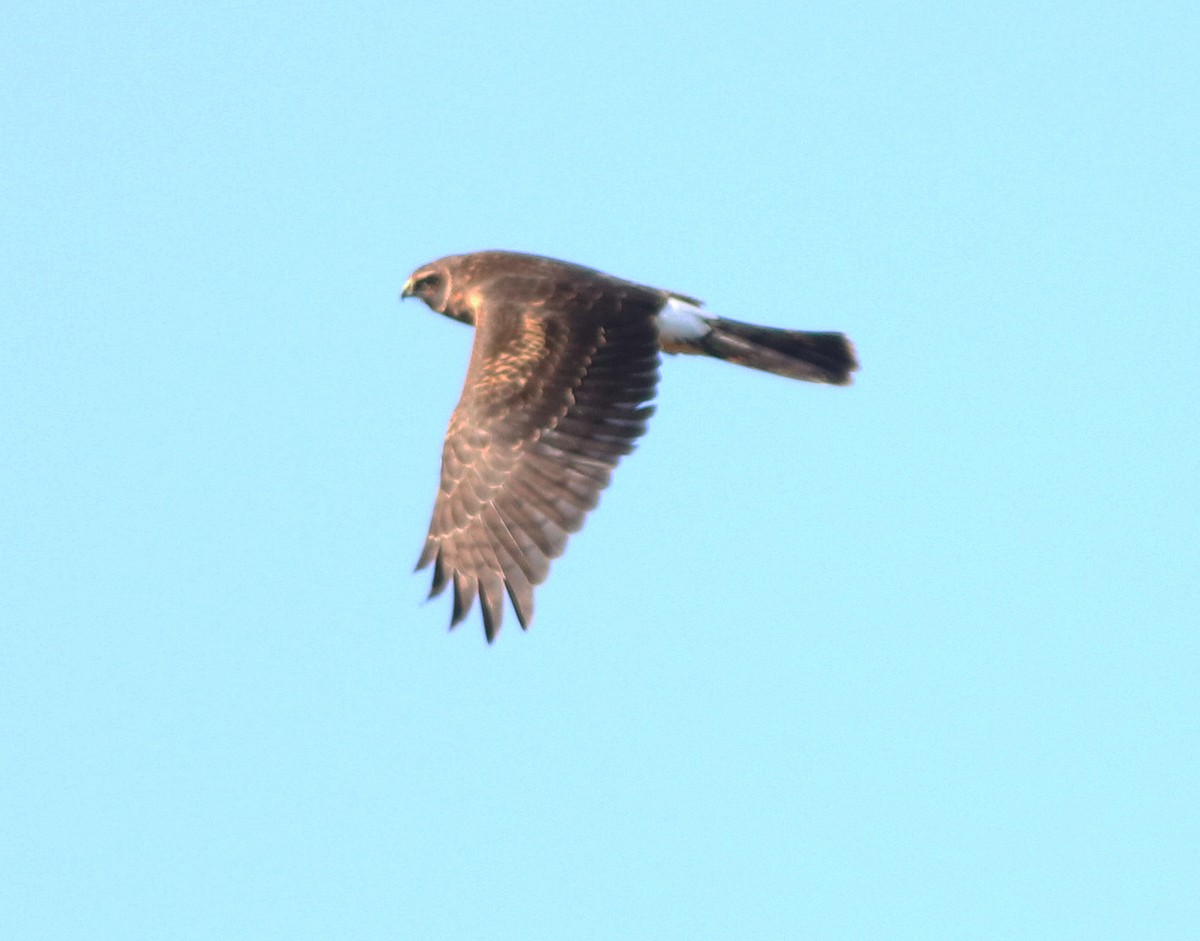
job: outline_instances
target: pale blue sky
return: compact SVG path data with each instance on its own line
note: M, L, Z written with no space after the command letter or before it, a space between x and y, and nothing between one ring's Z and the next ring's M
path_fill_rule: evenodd
M0 936L7 938L1180 938L1200 935L1200 68L1200 14L1194 3L516 4L20 4L9 7L0 44ZM485 645L477 618L447 635L448 601L421 605L428 579L411 574L432 506L442 434L464 373L471 332L396 296L411 269L442 254L485 248L536 250L700 297L730 317L850 333L864 366L851 389L812 387L700 360L667 361L652 429L539 594L535 626Z

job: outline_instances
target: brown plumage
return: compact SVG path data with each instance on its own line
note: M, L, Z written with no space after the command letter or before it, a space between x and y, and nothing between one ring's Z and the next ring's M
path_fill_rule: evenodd
M478 597L489 643L500 629L506 592L522 628L532 622L534 588L546 578L550 565L596 503L620 457L632 451L653 409L660 351L706 355L803 380L844 385L857 365L852 346L842 334L777 330L706 315L693 298L617 279L594 270L540 256L492 251L446 257L416 270L405 285L401 297L419 296L432 310L475 327L476 333L463 393L451 419L444 446L439 490L418 569L433 565L431 597L452 586L451 628L464 619Z

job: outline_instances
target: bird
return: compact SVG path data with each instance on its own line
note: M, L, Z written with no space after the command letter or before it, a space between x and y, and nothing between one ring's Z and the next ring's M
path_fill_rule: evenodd
M444 440L438 492L416 571L432 566L431 599L452 586L451 630L468 616L478 598L487 643L493 643L502 626L505 594L523 630L533 621L534 589L547 578L551 561L563 553L569 536L579 530L610 480L612 471L646 430L659 377L660 353L701 355L803 381L847 386L858 367L855 349L845 334L772 328L715 316L694 297L629 281L577 264L525 253L491 250L447 256L415 269L402 288L401 299L418 298L434 312L474 327L474 339L462 392Z

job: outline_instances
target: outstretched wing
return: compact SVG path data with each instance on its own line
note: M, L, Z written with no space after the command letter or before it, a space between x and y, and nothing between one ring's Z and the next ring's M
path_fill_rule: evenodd
M444 445L440 484L430 528L417 568L433 564L431 598L452 583L454 599L451 628L465 618L478 596L489 643L500 629L505 589L523 628L533 619L533 589L547 577L550 561L563 553L568 536L580 529L619 460L645 430L658 377L658 339L654 316L661 301L649 294L605 290L592 284L584 291L565 291L560 284L549 296L536 301L510 299L478 306L476 335L463 393L452 417Z

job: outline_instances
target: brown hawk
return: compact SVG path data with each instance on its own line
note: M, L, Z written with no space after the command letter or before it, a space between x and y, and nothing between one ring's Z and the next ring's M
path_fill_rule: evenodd
M400 297L419 297L434 311L476 328L465 384L444 442L439 489L428 535L416 569L434 565L430 598L453 586L452 628L466 617L478 595L488 642L500 631L506 591L521 627L527 628L533 618L533 592L598 499L620 457L632 451L653 409L660 352L705 355L804 381L844 385L857 367L853 346L842 333L794 331L757 326L710 315L691 297L630 282L582 266L538 256L501 251L448 256L414 271Z

